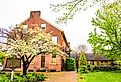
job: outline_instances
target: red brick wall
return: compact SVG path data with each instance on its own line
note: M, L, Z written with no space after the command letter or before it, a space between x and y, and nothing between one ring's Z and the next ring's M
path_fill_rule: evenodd
M49 70L52 70L61 71L62 57L60 55L56 55L56 65L53 65L52 62L52 55L45 55L45 67L43 68L41 68L41 55L38 55L38 57L37 55L31 63L28 69L29 70L34 70L32 71L37 70L45 70L47 66L48 71ZM23 67L21 65L21 68L14 69L17 70L22 71Z
M45 55L45 68L41 68L41 57L39 57L42 55L40 55L36 57L35 57L31 64L30 65L28 70L32 70L35 69L36 66L36 70L43 70L44 69L45 70L47 66L48 71L49 70L52 70L61 71L61 62L62 64L61 60L61 56L57 55L56 58L56 63L57 61L56 65L54 65L50 62L52 62L52 55Z
M27 24L30 28L33 28L36 23L41 28L41 24L46 24L46 30L45 31L46 33L50 33L52 36L57 36L58 39L57 39L57 42L61 46L65 45L66 46L66 44L62 44L62 41L64 41L64 40L62 40L63 39L62 34L61 34L62 30L59 29L57 28L53 25L48 22L40 17L40 16L30 16L31 17L24 21L23 24ZM38 12L39 13L39 11L35 11L35 13ZM34 14L33 14L34 15ZM36 14L35 15L36 15Z
M41 58L41 55L39 55L35 57L31 63L28 69L29 70L34 70L32 69L39 70L40 70L41 64L41 60L40 62Z
M61 47L62 45L62 38L61 31L56 28L50 24L45 21L41 19L41 23L45 23L47 26L45 32L48 33L49 33L53 36L57 36L57 42Z

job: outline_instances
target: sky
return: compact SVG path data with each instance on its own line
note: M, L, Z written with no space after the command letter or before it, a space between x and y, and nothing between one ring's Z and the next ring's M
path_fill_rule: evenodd
M71 48L74 49L80 44L86 44L88 46L88 50L89 52L91 51L91 47L87 41L89 32L91 32L93 28L92 24L91 23L92 17L95 17L96 10L98 9L98 5L95 6L91 8L89 8L85 11L81 11L75 15L73 20L70 21L66 24L56 24L55 21L56 17L60 15L52 11L49 7L50 4L63 3L68 0L1 0L0 3L0 13L1 11L0 18L0 27L5 28L7 28L12 25L13 26L22 22L30 16L30 11L34 11L38 10L41 11L41 17L45 19L59 28L63 30L64 30L65 36L66 34L67 41L71 43Z

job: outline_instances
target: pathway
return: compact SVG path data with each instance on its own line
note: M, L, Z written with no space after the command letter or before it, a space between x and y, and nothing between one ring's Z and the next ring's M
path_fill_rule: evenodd
M74 71L70 71L72 72L51 72L43 73L48 76L48 79L45 81L43 82L77 82L77 73Z

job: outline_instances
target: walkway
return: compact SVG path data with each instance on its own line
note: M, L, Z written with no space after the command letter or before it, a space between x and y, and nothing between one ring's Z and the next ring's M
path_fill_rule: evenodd
M43 73L46 74L48 77L49 78L45 81L43 82L77 82L77 73L74 71L70 72L53 72Z

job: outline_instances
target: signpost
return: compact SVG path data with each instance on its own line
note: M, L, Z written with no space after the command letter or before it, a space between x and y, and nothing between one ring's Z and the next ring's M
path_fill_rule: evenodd
M14 69L16 68L20 68L21 66L21 59L19 58L7 58L5 66L7 68L11 68L12 70L11 77L11 81L13 81Z

